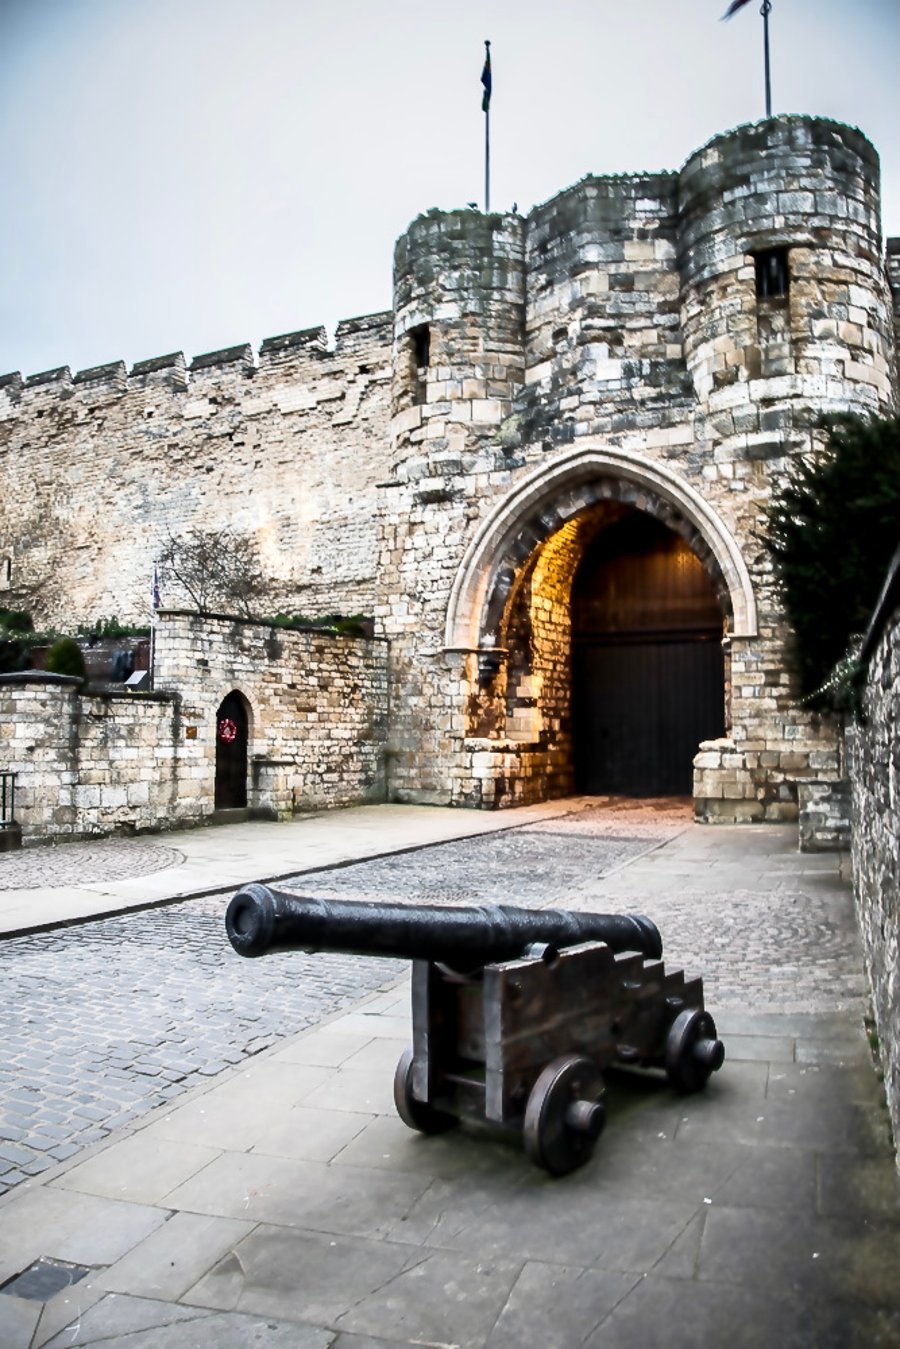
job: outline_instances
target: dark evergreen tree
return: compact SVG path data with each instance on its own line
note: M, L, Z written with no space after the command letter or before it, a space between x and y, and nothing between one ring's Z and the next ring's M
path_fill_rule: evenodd
M812 707L834 708L842 705L841 681L831 682L836 666L851 654L855 638L864 633L900 538L900 418L868 419L848 414L827 421L827 447L815 457L795 461L784 486L774 495L768 510L765 544L774 564L779 592L796 639L796 661L801 694Z

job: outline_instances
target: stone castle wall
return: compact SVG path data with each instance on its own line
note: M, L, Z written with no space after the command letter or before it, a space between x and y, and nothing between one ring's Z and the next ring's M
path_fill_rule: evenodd
M6 590L37 585L36 619L61 626L113 616L135 623L148 619L153 566L170 534L228 526L257 540L265 573L272 578L270 607L317 616L330 612L369 613L373 604L376 543L376 483L386 470L390 380L391 315L383 314L339 324L334 351L328 351L324 330L316 329L264 341L256 365L249 345L198 356L188 368L181 353L137 363L128 373L121 362L75 373L64 368L22 379L16 374L0 378L0 605ZM163 604L185 602L163 577Z
M179 724L178 698L162 695L80 694L78 679L31 671L18 675L0 675L0 718L4 727L4 768L16 773L16 815L24 842L66 840L102 833L158 829L199 820L187 807L181 791L185 767L178 762Z
M272 809L284 818L298 811L384 799L388 696L388 654L386 642L287 629L233 619L169 613L163 615L156 644L155 689L179 692L185 749L191 746L191 780L184 790L196 798L201 814L212 810L209 784L214 778L216 712L225 695L235 689L245 697L250 710L249 755L253 805ZM188 727L196 727L197 739L188 740Z
M264 625L185 614L162 614L159 620L156 644L156 689L151 693L79 692L79 680L34 671L0 677L0 723L4 727L3 768L16 773L16 815L25 843L119 832L165 829L203 823L214 815L217 708L228 691L239 690L249 703L248 806L269 816L288 817L299 811L384 799L387 701L387 654L384 642L276 629Z
M792 459L817 449L823 412L891 412L897 405L895 334L900 305L897 241L882 254L877 154L861 132L821 118L778 117L717 136L675 172L586 178L527 215L431 210L414 222L395 246L394 312L340 326L333 354L318 331L267 341L255 366L246 346L197 358L187 372L180 357L92 371L0 379L0 470L9 488L0 504L0 585L7 556L13 580L54 578L45 607L52 618L143 615L153 554L169 531L227 523L256 535L274 584L273 609L372 611L379 636L390 640L389 793L407 801L498 806L569 792L573 786L570 591L580 560L598 531L628 508L649 513L683 537L707 570L721 606L726 657L724 739L701 743L694 767L694 807L703 820L794 819L799 782L836 782L841 772L835 726L797 706L790 677L790 640L760 536L767 504ZM189 702L196 675L188 648L164 679ZM268 638L246 648L263 668L235 667L235 679L264 679ZM259 754L264 761L291 732L287 716ZM773 266L788 279L774 294L765 281Z
M857 913L872 993L873 1008L895 1141L900 1145L900 860L897 853L900 836L900 608L893 607L871 657L863 699L863 718L849 736L852 795L852 861ZM894 606L900 596L900 587L894 586Z

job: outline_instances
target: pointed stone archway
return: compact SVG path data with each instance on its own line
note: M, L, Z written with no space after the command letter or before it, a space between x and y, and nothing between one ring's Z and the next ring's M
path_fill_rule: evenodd
M707 644L706 711L692 723L693 744L687 747L671 733L673 720L683 716L687 688L696 677L697 633L682 633L691 651L677 649L672 630L659 635L666 646L658 673L643 686L660 704L655 731L647 731L652 719L635 713L631 725L657 741L659 728L676 743L678 793L690 792L694 758L701 742L726 733L731 721L730 638L752 639L757 633L757 610L749 573L733 534L709 503L671 469L634 452L595 446L573 452L530 474L488 514L465 553L449 600L445 631L446 655L462 662L469 681L463 746L481 802L495 805L512 797L534 800L571 793L578 783L576 743L585 726L577 727L579 708L573 704L576 626L573 622L573 585L581 562L597 537L627 515L648 522L677 545L672 556L693 566L706 590L704 640ZM593 676L598 690L609 685L615 663L608 646ZM640 738L622 731L623 753ZM644 794L668 794L672 778L659 793L645 785ZM634 674L620 671L615 679L634 682Z
M734 536L714 509L681 477L662 465L635 452L599 446L578 449L531 473L489 513L469 545L459 567L449 601L445 629L446 650L486 653L497 646L504 611L519 571L536 547L588 508L604 500L624 502L651 513L682 536L705 565L729 621L730 635L750 638L757 635L757 609L750 575Z

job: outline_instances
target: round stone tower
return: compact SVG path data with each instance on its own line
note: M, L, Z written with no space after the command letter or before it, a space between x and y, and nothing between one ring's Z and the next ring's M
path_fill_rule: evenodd
M829 120L788 115L748 125L717 137L689 158L679 174L679 264L682 280L682 321L685 359L694 384L699 410L714 418L713 437L720 441L733 432L765 441L797 424L797 412L888 411L891 402L892 362L891 308L885 280L879 220L879 159L873 147L858 130Z
M524 221L517 215L484 214L470 209L447 212L433 210L418 218L396 244L394 264L395 343L394 351L393 436L395 466L407 462L408 476L418 476L414 462L419 454L431 462L443 452L452 458L472 435L489 435L509 413L512 392L522 383L524 367Z

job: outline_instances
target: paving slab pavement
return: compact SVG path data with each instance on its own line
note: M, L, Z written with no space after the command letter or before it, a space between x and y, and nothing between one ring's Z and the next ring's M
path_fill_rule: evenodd
M325 1349L394 1349L409 1345L491 1349L628 1349L632 1346L837 1349L900 1345L900 1205L886 1110L864 1028L865 998L850 896L839 858L802 858L790 828L685 827L578 889L579 906L643 907L663 928L668 961L702 974L728 1057L703 1094L679 1098L662 1081L609 1077L607 1127L588 1166L557 1181L536 1170L518 1148L459 1130L432 1138L412 1133L394 1116L391 1069L410 1035L407 977L154 1111L0 1202L0 1345L267 1346ZM559 823L531 819L529 836L555 829L616 831L622 820L589 812ZM55 1275L81 1278L53 1294L40 1282ZM752 945L774 917L782 924L773 941ZM726 926L721 944L701 949L719 920ZM378 868L367 868L365 884L378 888Z

